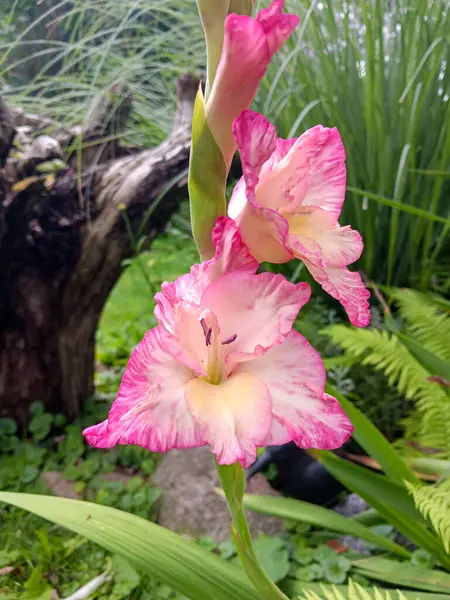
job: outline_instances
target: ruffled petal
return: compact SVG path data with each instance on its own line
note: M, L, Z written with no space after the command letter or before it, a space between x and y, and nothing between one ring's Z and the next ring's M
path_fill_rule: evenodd
M322 268L305 259L302 260L313 277L322 287L326 292L339 301L346 311L350 321L354 326L365 327L370 323L370 306L368 300L370 297L370 293L366 288L359 273L350 271L344 267L326 267Z
M220 328L220 336L222 341L238 336L230 343L225 346L227 364L232 364L236 361L247 360L254 355L260 355L275 345L281 343L289 332L300 309L309 299L311 291L307 283L292 284L279 274L265 273L255 275L239 272L228 274L214 281L205 291L202 297L202 304L216 314Z
M172 448L188 448L202 446L206 443L201 432L201 428L190 413L185 398L186 387L193 376L192 372L174 359L166 350L166 343L171 337L162 327L156 327L148 332L133 352L124 373L117 397L113 403L107 420L97 425L85 429L83 433L89 443L99 448L108 448L118 444L135 444L156 452L164 452Z
M254 274L259 265L258 261L250 254L248 248L242 241L239 229L234 220L226 217L219 217L212 233L212 237L216 250L213 258L200 264L196 264L191 267L190 273L181 276L173 282L163 282L161 290L155 296L156 304L155 315L158 320L170 333L175 334L177 327L177 316L176 307L182 301L198 306L203 292L210 283L225 273L236 271L242 271Z
M320 208L331 213L336 222L340 214L345 197L346 181L345 150L339 133L336 128L330 129L319 125L307 131L299 137L288 153L277 166L278 177L272 182L272 186L279 184L287 193L290 201L281 209L286 212L296 212L301 207L312 206Z
M240 228L242 238L254 257L260 262L268 262L280 264L288 262L294 258L294 255L287 245L287 240L289 229L286 219L276 211L247 202L236 221Z
M261 262L268 261L275 263L287 262L293 258L293 254L286 248L286 240L288 233L288 225L286 219L272 207L262 206L257 200L257 188L260 178L265 176L263 169L270 171L271 158L277 147L277 141L275 129L262 115L249 111L245 111L234 121L233 130L240 154L242 163L244 184L240 182L232 196L229 207L229 215L233 217L239 225L243 241L249 248L253 256Z
M269 430L271 419L271 410L270 397L266 386L260 379L247 373L242 373L231 378L218 385L212 385L200 379L191 380L187 387L186 396L190 411L201 426L203 436L216 456L219 464L232 464L238 460L244 468L248 467L256 460L256 447L261 446Z
M283 14L283 8L284 0L274 0L269 7L260 10L256 18L266 35L271 57L279 50L292 33L298 24L299 18L295 15L287 14Z
M334 449L341 446L352 433L353 428L348 418L336 399L324 393L325 373L323 362L319 355L299 332L292 331L284 342L260 357L240 365L236 373L250 373L265 382L270 393L272 405L272 419L270 429L264 441L264 445L279 445L293 441L302 448Z
M319 266L344 267L356 261L362 253L363 245L360 234L349 226L341 227L337 224L333 224L334 218L330 213L319 208L310 207L309 209L302 209L297 213L287 217L289 225L289 233L287 244L298 258L306 257Z
M241 112L249 107L273 55L283 44L298 24L298 18L293 15L282 15L283 1L275 0L271 7L261 12L256 19L242 15L230 14L225 22L224 40L222 54L214 82L206 106L206 114L208 125L222 152L226 165L229 166L236 147L231 128L233 121Z

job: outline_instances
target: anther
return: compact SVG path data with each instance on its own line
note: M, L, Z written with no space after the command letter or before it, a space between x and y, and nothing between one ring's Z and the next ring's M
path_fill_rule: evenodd
M206 346L210 346L211 345L212 331L212 327L208 327L207 323L206 323L205 319L201 319L200 322L201 325L204 333Z
M226 339L227 340L222 341L222 345L226 345L230 344L236 340L237 338L237 334L233 334L233 335Z

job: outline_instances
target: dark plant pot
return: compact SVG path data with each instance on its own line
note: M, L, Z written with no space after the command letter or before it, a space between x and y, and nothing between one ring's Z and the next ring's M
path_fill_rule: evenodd
M259 472L264 472L269 480L270 485L284 495L322 506L330 506L338 501L340 493L347 489L339 482L316 460L305 451L301 449L292 442L284 445L267 447L265 451L248 470L248 479Z

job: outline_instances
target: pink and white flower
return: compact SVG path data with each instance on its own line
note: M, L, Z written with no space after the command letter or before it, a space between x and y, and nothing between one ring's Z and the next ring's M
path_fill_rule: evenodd
M246 468L255 460L257 447L287 443L292 440L302 448L332 449L341 446L352 432L352 426L336 399L324 393L325 369L320 356L301 335L291 328L297 313L310 297L310 289L307 283L292 284L282 276L269 273L255 274L258 264L241 240L239 230L232 219L221 217L212 233L216 249L215 258L192 267L190 272L171 283L165 283L156 297L158 326L148 332L135 349L126 368L118 394L106 421L85 430L84 434L91 445L104 448L120 444L136 444L154 451L166 451L172 448L191 448L208 444L220 464L231 464L238 461Z
M273 0L270 6L261 10L254 19L246 15L229 14L225 21L224 36L221 58L206 106L206 116L209 127L223 155L226 166L230 166L236 146L232 131L233 121L241 112L249 107L254 98L261 80L265 74L271 59L293 32L299 21L298 16L282 13L284 0Z
M338 130L317 126L307 131L300 137L286 140L278 138L274 126L261 114L246 110L234 121L233 130L242 161L243 176L234 189L227 213L240 227L242 238L253 256L261 262L283 263L298 257L303 262L315 280L332 296L341 302L353 324L362 327L369 325L370 315L368 299L370 295L357 272L350 272L346 266L358 260L363 248L362 237L348 226L340 226L338 222L345 196L346 180L345 151Z

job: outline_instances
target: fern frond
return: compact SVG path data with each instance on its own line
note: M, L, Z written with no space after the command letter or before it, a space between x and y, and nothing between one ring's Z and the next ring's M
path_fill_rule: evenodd
M342 348L355 359L359 359L362 364L371 365L377 370L386 374L390 386L395 387L408 398L417 399L421 392L429 374L412 356L396 337L387 332L374 329L362 329L350 328L345 325L335 325L330 327L324 332L331 338L332 342Z
M340 586L340 589L333 585L321 585L321 590L320 594L313 591L305 590L299 600L407 600L406 596L399 590L387 590L379 587L365 588L355 583L350 579L348 586ZM340 591L345 587L346 591ZM420 600L419 594L416 600Z
M440 484L434 485L416 485L406 482L405 483L413 497L416 506L423 516L429 520L433 528L441 540L447 553L450 553L450 480L447 479Z
M414 337L419 341L431 352L438 356L441 360L450 361L450 319L445 312L440 311L438 307L428 295L409 289L395 289L390 294L398 306L401 315L409 325Z
M333 343L341 347L353 361L372 366L376 370L382 372L387 376L388 385L396 389L407 398L415 401L420 418L419 423L418 440L422 445L436 449L440 458L450 458L450 398L439 384L428 380L430 374L409 352L407 348L393 335L388 332L374 329L361 329L351 328L345 325L333 325L323 332L330 337Z
M436 457L445 458L450 458L450 398L444 394L439 397L423 397L417 404L422 420L420 426L420 443L425 447L433 448L437 450Z

